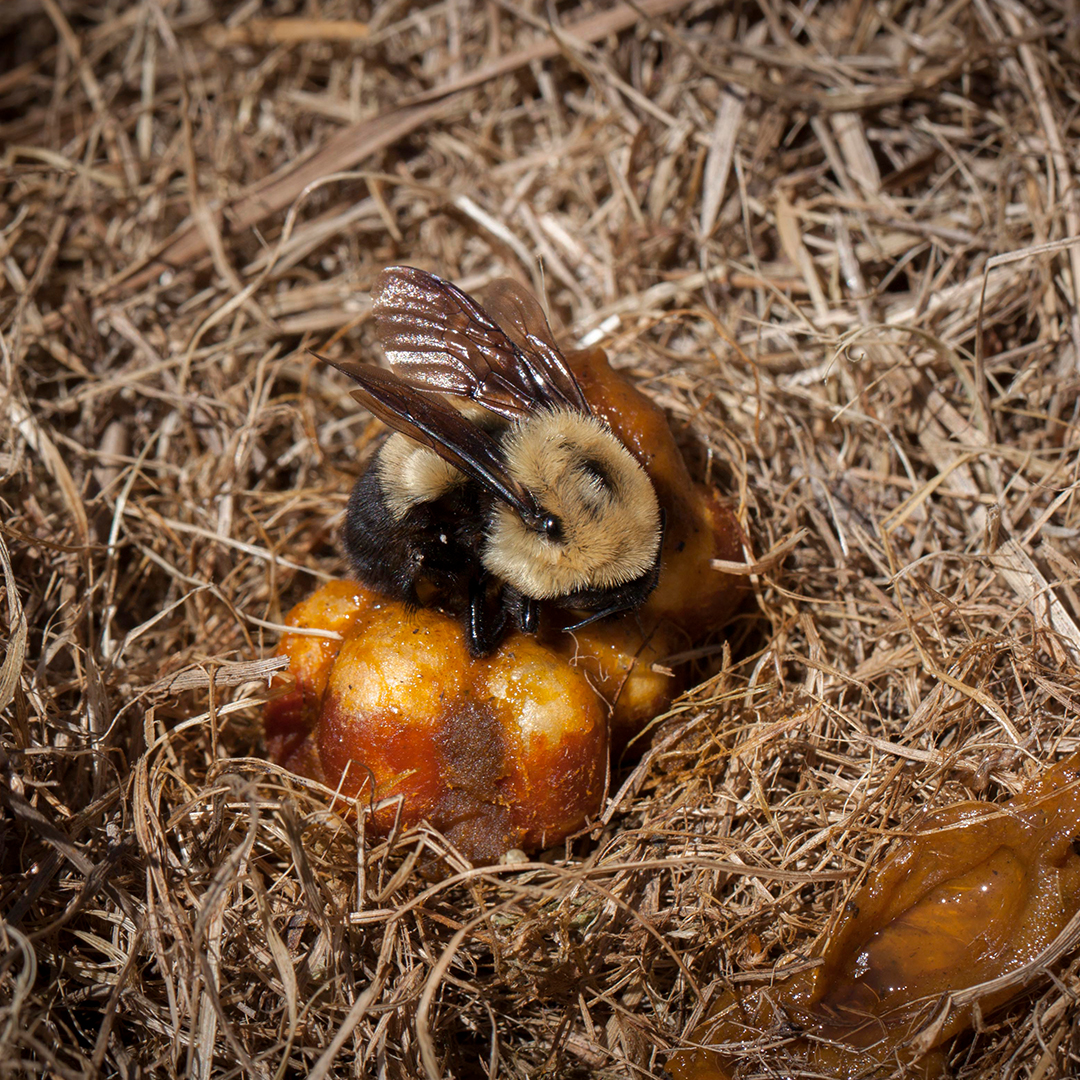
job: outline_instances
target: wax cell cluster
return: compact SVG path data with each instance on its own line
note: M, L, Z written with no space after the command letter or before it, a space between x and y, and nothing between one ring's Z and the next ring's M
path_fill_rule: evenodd
M289 658L289 668L263 713L268 757L296 773L320 781L358 812L370 813L367 827L379 834L427 821L476 862L492 862L513 848L533 852L558 843L586 826L599 810L610 777L612 746L620 752L645 725L665 711L681 688L681 672L667 661L716 633L731 617L744 596L744 579L712 569L711 560L740 561L743 537L733 510L710 490L692 481L662 410L610 366L600 349L566 355L592 410L609 424L650 476L666 519L659 582L640 610L569 630L574 614L545 609L538 636L510 633L489 657L470 657L460 620L433 607L410 608L350 581L331 581L290 611L277 652Z

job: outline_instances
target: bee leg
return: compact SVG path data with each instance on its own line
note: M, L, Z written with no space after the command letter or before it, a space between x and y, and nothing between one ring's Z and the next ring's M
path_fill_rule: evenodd
M520 631L526 634L535 636L539 628L539 604L537 600L522 594L508 586L503 586L502 603L504 611L510 613Z
M568 631L574 631L597 622L608 617L608 616L618 614L627 610L627 605L624 603L618 603L598 611L575 623L564 628Z
M535 636L539 627L539 606L536 600L530 597L519 596L520 605L517 614L517 620L520 630L524 633Z
M480 658L488 655L493 651L501 636L506 622L506 608L504 603L500 602L497 607L497 613L493 617L487 602L489 578L485 575L471 577L469 584L466 642L469 653L474 657Z

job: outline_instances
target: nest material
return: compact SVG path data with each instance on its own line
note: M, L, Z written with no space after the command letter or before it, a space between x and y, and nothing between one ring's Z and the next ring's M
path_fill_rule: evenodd
M0 274L0 798L0 1074L62 1076L656 1077L724 984L764 977L806 955L838 906L918 811L975 796L998 801L1078 742L1077 458L1080 231L1075 149L1080 72L1072 7L1044 2L737 4L644 0L632 7L486 3L277 6L12 0L0 8ZM283 611L342 567L333 531L377 427L306 350L340 341L371 357L365 289L389 262L422 264L470 290L507 273L534 284L570 342L601 340L668 410L697 470L734 497L756 560L754 609L700 650L701 682L659 723L641 764L612 771L612 797L597 828L543 865L472 871L429 830L373 844L328 810L330 795L260 761L259 713ZM1073 946L1048 979L951 1050L960 1077L1048 1077L1078 1072L1075 1022L1080 963ZM435 858L451 875L432 884L415 867Z

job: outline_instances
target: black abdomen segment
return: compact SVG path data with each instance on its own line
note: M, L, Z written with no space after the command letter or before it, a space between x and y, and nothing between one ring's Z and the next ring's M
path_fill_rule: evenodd
M468 605L468 582L481 573L479 559L481 507L468 505L477 499L472 485L460 485L440 499L418 504L397 520L388 509L381 486L376 456L356 483L347 506L342 537L344 547L357 578L368 587L413 606L419 606L418 585L424 579L437 591L440 604L457 614L463 614Z

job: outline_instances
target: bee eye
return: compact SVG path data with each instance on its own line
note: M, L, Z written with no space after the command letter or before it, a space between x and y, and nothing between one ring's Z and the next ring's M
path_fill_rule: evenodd
M548 515L542 519L540 524L542 533L549 539L555 541L561 541L563 532L561 519L554 515Z

